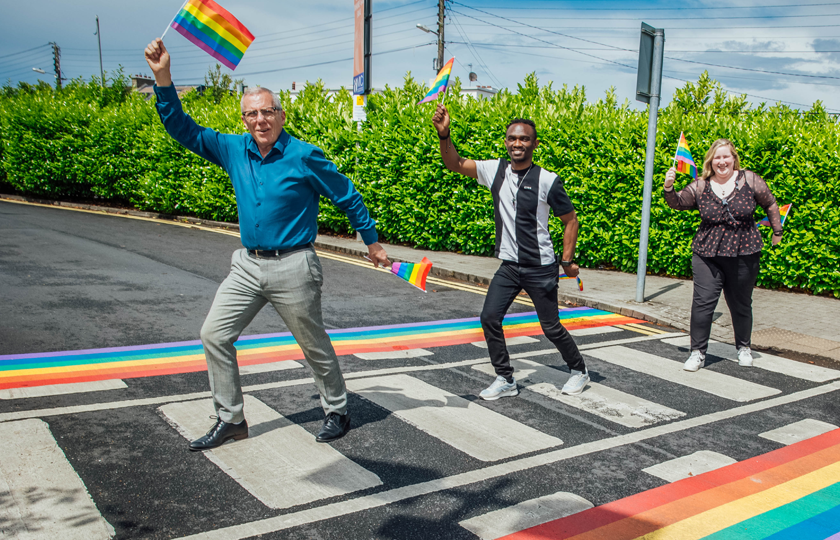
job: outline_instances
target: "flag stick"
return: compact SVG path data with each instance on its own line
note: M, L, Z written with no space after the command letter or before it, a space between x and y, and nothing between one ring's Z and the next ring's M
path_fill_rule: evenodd
M673 159L673 166L676 167L677 156L679 149L679 145L683 137L683 133L681 130L680 138L678 142L677 150L675 151L675 155Z
M189 0L185 0L181 7L176 13L172 20L167 26L160 38L162 40L170 27L177 17L180 12L184 7Z

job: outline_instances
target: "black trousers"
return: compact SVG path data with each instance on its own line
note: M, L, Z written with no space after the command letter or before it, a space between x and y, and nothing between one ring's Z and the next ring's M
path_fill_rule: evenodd
M752 294L759 269L760 253L733 257L704 257L694 254L692 260L694 283L690 330L692 350L698 350L705 354L710 336L713 314L722 290L730 311L735 337L736 347L750 347L753 320L752 309Z
M504 260L490 284L480 319L492 364L497 375L509 377L514 373L506 347L502 322L507 311L520 291L524 289L534 304L544 335L555 345L570 369L583 371L585 367L583 358L571 335L561 324L558 313L558 284L559 268L558 263L536 267L526 267Z

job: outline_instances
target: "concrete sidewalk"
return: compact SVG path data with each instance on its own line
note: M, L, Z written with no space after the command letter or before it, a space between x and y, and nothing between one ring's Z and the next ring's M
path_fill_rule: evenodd
M752 340L753 348L827 358L840 363L840 300L797 293L782 292L756 288L753 295L754 326ZM646 276L645 303L635 303L636 287L636 275L612 271L582 269L580 275L584 288L583 292L579 291L575 281L560 281L560 300L622 314L687 331L689 327L693 285L691 280ZM451 278L488 285L500 263L498 259L415 249L395 245L383 244L390 258L397 261L418 262L426 255L434 264L432 274L438 277ZM320 235L315 244L319 248L359 256L367 254L365 245L352 239ZM734 340L728 308L722 295L716 310L712 331L713 339L732 344Z

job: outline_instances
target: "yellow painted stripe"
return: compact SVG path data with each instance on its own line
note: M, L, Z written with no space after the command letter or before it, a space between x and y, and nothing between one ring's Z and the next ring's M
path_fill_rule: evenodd
M654 334L663 334L668 332L660 329L648 326L643 326L642 324L634 323L627 323L626 326L637 328L644 331L651 332Z
M211 17L201 11L201 10L191 3L187 3L183 9L187 11L204 24L216 31L222 38L226 40L243 53L247 50L248 45L244 44L240 38L232 33L217 22Z
M635 540L698 540L761 514L783 506L840 481L840 463L836 463L766 490L731 502L639 537Z
M645 335L657 335L659 332L652 332L647 329L643 329L636 327L632 326L628 323L623 325L615 325L615 327Z

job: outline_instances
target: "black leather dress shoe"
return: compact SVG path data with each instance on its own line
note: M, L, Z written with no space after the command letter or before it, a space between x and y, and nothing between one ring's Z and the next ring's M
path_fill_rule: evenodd
M189 445L190 451L198 451L212 449L220 446L229 439L240 440L247 438L249 435L247 422L244 420L237 424L227 423L218 418L215 426L209 430L205 436L193 441Z
M350 416L348 412L342 416L337 413L328 414L322 427L316 437L316 442L330 442L341 438L350 430Z

